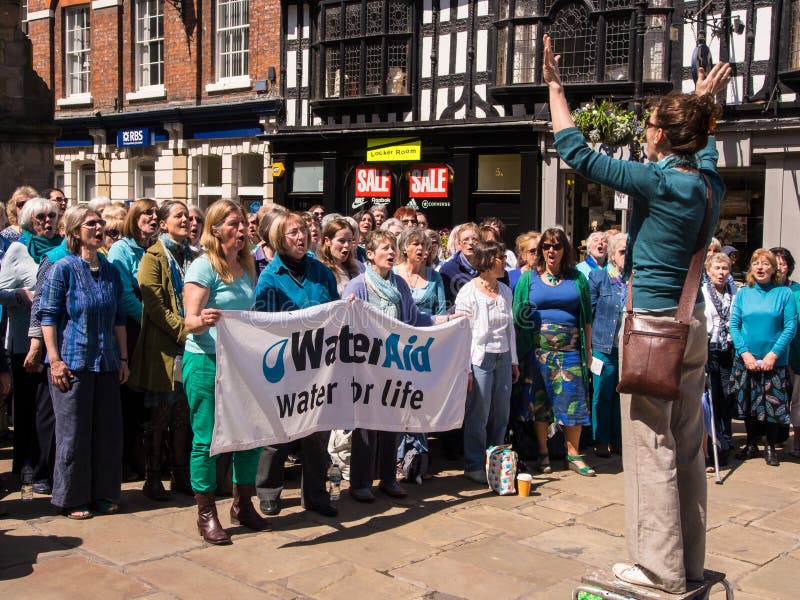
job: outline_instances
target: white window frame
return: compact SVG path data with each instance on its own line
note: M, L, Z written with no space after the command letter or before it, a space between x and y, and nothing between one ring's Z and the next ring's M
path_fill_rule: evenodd
M218 0L216 14L216 66L217 80L221 81L230 79L249 78L249 0Z
M82 101L85 97L90 97L90 11L88 6L65 8L65 33L64 37L65 51L65 98L75 98Z
M135 175L135 187L134 185L135 198L143 198L147 197L155 199L155 164L151 161L141 161L136 164ZM145 190L144 175L145 171L152 173L153 186L152 187L152 194L148 195Z
M135 8L136 86L137 91L155 88L163 89L164 79L164 0L136 0ZM152 81L152 70L155 65L157 69L156 81Z
M79 166L77 170L78 186L78 203L85 203L90 201L94 198L96 191L96 171L94 163L86 163ZM91 179L91 185L89 185L89 179Z
M263 154L255 153L247 153L238 156L238 197L247 196L249 197L254 196L263 197L264 193L263 186L263 180L264 158ZM245 161L252 160L256 163L259 158L261 162L261 170L262 180L260 185L246 185L249 181L245 181L244 172ZM256 157L254 158L245 158L247 157Z

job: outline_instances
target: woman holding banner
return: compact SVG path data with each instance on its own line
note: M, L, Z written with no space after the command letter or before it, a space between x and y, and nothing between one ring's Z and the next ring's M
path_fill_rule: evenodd
M269 234L270 245L275 251L275 256L260 276L255 291L254 310L266 312L295 311L340 299L336 279L330 269L308 252L309 240L309 231L303 216L296 213L285 213L277 216L272 223ZM331 503L326 487L328 432L316 432L297 441L303 453L303 471L301 487L301 503L304 508L328 516L335 516L338 511ZM263 449L259 463L256 486L263 513L276 516L281 510L280 497L284 481L284 462L294 444L282 444Z
M479 272L478 276L464 285L456 297L456 309L473 314L470 380L464 418L464 438L465 476L475 482L486 484L485 456L487 447L503 444L509 419L511 392L512 385L519 377L515 332L512 313L513 297L510 288L498 280L505 275L506 250L500 242L491 241L477 243L471 263Z
M342 296L354 295L379 309L383 314L413 326L428 326L445 322L464 313L434 316L421 313L417 308L408 286L404 280L392 272L397 252L395 236L387 231L371 231L366 238L366 250L368 265L365 272L349 282ZM398 433L360 429L353 431L349 495L359 502L372 502L376 499L371 490L375 468L375 453L379 455L378 469L380 480L379 489L393 498L404 498L408 493L396 482L396 466L395 462L398 440Z
M191 483L198 506L198 530L206 542L217 545L231 544L230 539L219 522L215 503L216 479L216 457L211 457L209 452L214 424L216 359L216 324L223 310L249 310L252 305L254 264L247 239L247 221L240 207L230 200L218 200L207 211L201 243L206 253L193 262L186 272L184 292L185 326L188 332L183 360L182 378L189 406L191 423L194 434L190 464ZM260 449L233 452L233 503L230 510L231 521L257 531L269 529L269 525L251 504Z

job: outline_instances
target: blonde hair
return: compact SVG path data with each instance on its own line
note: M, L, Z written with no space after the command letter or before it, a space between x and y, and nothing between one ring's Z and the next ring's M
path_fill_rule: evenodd
M272 221L269 231L269 241L272 248L278 255L286 255L285 232L289 224L297 223L300 229L306 231L306 242L308 246L309 233L307 224L303 217L300 213L292 212L285 212L276 216Z
M779 283L778 277L777 262L775 255L769 250L765 248L760 248L754 251L750 259L750 267L748 270L746 277L746 285L749 287L753 287L756 282L752 272L753 271L752 267L755 262L763 258L769 262L773 269L773 274L771 279L771 283L775 284Z
M15 189L10 198L6 206L6 215L10 225L18 225L17 218L17 202L22 200L27 201L39 196L37 192L32 186L20 186Z
M528 231L517 236L515 242L515 250L518 261L518 266L529 266L528 260L523 260L522 255L524 251L524 246L527 246L529 242L536 240L538 244L538 239L541 235L540 232L534 231ZM532 259L529 263L532 264Z
M732 267L732 262L729 256L722 252L715 252L710 254L705 261L704 266L705 270L707 271L712 267L714 263L718 262L722 262L726 263L729 268Z
M102 218L100 214L86 204L80 204L68 208L65 212L63 220L67 247L68 251L73 254L78 254L82 245L79 232L76 233L80 228L87 215L91 213L97 216L98 219Z
M241 207L230 199L222 199L213 203L206 212L203 232L200 241L213 268L224 282L229 284L233 282L234 278L222 251L221 241L215 234L231 213L237 213L246 224L246 218ZM254 260L251 254L249 240L245 234L244 246L237 254L238 264L254 279L255 275L255 269Z

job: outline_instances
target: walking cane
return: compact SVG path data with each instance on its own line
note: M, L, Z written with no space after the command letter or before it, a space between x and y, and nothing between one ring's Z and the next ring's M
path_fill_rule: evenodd
M711 435L714 459L715 477L715 483L720 485L724 484L720 475L718 453L718 441L716 437L715 416L713 399L712 398L709 379L706 373L706 392L708 396L711 416L710 420L711 422Z

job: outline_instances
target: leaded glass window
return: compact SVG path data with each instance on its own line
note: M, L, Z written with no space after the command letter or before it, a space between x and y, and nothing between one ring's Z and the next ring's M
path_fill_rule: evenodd
M323 5L320 13L318 34L324 81L322 87L322 98L329 98L407 94L410 63L411 21L411 3L407 0L347 0Z

